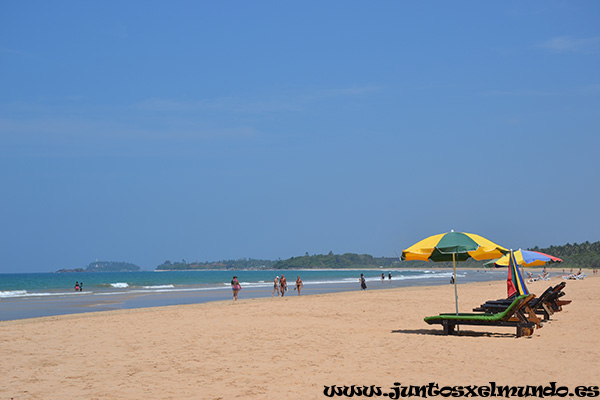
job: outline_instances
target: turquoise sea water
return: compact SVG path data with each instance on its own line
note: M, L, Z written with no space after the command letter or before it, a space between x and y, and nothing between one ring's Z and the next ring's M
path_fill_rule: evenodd
M175 271L155 272L151 271L106 273L44 273L0 274L0 298L63 296L75 296L81 293L103 295L133 293L176 292L230 289L230 281L235 274L245 288L272 288L274 276L286 275L289 284L294 282L300 275L305 285L340 285L357 282L361 273L365 274L368 282L380 282L382 272L385 276L385 281L389 281L388 272L392 272L392 283L396 285L410 286L415 283L435 284L436 280L447 282L451 275L451 271L431 269L433 270L299 270L276 271L272 270L250 271ZM469 277L471 282L480 271L459 271L459 277ZM74 292L75 282L83 282L83 292ZM482 277L495 276L494 271L483 271Z
M0 320L25 318L91 311L196 303L219 300L227 300L231 298L230 281L235 274L243 286L239 299L272 296L274 276L286 275L288 283L288 295L295 295L293 288L296 277L300 276L304 284L302 295L354 290L360 290L358 282L361 272L366 276L368 290L409 286L450 284L451 271L433 268L429 270L371 270L314 270L206 271L174 271L156 272L152 271L107 273L42 273L0 274ZM506 279L506 270L459 270L458 283ZM83 292L74 291L75 282L83 282ZM391 271L392 281L387 277ZM386 280L380 279L383 272Z

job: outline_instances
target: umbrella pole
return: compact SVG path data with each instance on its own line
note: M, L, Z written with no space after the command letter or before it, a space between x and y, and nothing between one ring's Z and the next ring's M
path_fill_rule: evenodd
M454 279L455 299L456 311L456 315L458 315L458 302L457 285L456 270L456 266L455 253L452 253L453 257L453 267Z

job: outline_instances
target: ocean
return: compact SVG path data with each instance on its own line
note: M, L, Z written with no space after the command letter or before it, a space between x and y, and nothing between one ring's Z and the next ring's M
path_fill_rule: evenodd
M359 279L361 273L365 274L368 290L409 286L449 284L452 271L433 268L428 270L393 269L341 270L268 270L168 271L158 272L154 271L99 273L84 272L80 273L30 273L0 274L0 320L9 320L86 312L198 303L232 299L230 284L233 275L237 276L243 288L239 295L240 299L267 297L272 296L274 276L286 275L288 283L287 296L296 294L293 289L296 277L300 276L304 285L301 295L360 290ZM456 280L460 283L506 279L507 270L479 270L463 269L458 271ZM75 291L75 282L83 283L83 291ZM392 273L392 280L388 279L388 273ZM380 279L383 272L385 280Z

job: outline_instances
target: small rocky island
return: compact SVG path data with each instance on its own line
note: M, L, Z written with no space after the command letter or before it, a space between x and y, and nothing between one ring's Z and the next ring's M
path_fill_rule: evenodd
M105 261L96 261L91 263L85 268L80 268L68 269L64 268L56 271L56 273L88 272L133 272L142 270L140 267L134 264L125 262Z

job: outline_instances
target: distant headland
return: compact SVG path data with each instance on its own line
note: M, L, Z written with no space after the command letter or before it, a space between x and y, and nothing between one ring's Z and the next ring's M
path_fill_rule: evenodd
M140 267L134 264L125 262L105 261L97 261L90 263L86 268L80 268L68 269L64 268L56 271L56 273L62 273L85 272L129 272L140 271L141 269Z

